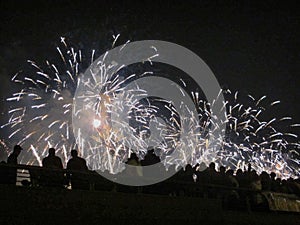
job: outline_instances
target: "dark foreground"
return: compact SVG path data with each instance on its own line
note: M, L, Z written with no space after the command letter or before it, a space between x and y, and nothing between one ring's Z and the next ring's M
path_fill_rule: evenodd
M220 199L216 199L195 197L176 197L157 195L130 193L82 190L71 190L46 187L28 187L5 185L0 185L1 197L0 224L36 224L124 224L210 224L251 225L255 224L266 225L300 224L300 217L299 213L269 211L257 212L250 210L230 210L222 208L222 203Z

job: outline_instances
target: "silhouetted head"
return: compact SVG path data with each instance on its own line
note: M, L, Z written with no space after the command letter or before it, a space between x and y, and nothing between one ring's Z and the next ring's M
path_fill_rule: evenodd
M226 168L223 166L220 167L220 172L221 174L225 174Z
M207 167L207 165L203 162L202 161L198 167L196 167L196 171L204 171Z
M269 175L266 171L262 171L262 173L260 175L261 178L265 179L269 179Z
M155 152L153 148L148 148L147 151L147 153L145 154L149 155L154 154L155 156Z
M215 163L213 162L212 161L209 165L209 169L211 170L215 170Z
M233 176L234 172L232 169L230 169L226 171L226 175Z
M193 167L189 164L186 165L184 170L186 171L184 172L193 172Z
M276 176L276 173L272 172L271 172L270 176L272 180L275 180Z
M54 156L55 154L55 149L53 148L51 148L47 151L49 152L49 156Z
M19 155L22 149L23 151L23 148L19 145L15 145L14 148L13 152L15 153L13 154Z
M237 176L241 176L243 173L242 169L238 169L236 173Z
M257 180L260 179L260 178L255 170L251 170L250 175L253 180Z
M148 148L146 155L145 155L143 160L141 161L142 165L142 166L146 166L153 165L160 162L160 158L156 155L154 149L152 148Z
M78 155L78 154L77 150L73 149L72 151L71 149L71 156L73 157L77 157Z
M130 158L127 159L130 160L132 159L133 160L139 161L139 159L137 155L135 154L137 153L131 153Z

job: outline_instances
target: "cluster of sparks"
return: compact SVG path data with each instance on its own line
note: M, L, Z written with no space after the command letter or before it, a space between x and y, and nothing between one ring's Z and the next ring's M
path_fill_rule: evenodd
M273 118L266 121L262 118L263 113L271 109L281 101L275 101L266 106L263 102L266 96L256 99L250 95L247 96L247 105L243 105L239 100L239 92L231 93L230 89L223 92L225 97L231 98L231 102L227 101L223 104L226 109L226 124L227 128L225 137L220 143L219 151L217 153L217 162L221 165L226 165L233 169L239 168L244 169L247 163L251 163L253 168L259 173L263 171L270 173L275 172L278 177L287 178L291 176L295 177L299 176L298 167L299 169L299 144L297 135L289 132L281 132L279 129L285 126L291 128L300 126L300 124L291 124L292 117L283 117L279 119Z
M222 112L225 116L225 121L219 120L211 109L212 104L219 100L218 96L210 103L200 97L197 92L189 91L199 115L196 115L182 104L181 112L185 111L184 115L179 115L179 110L174 107L171 102L157 99L168 113L166 118L162 119L157 116L158 106L150 103L145 104L136 99L147 98L147 93L136 85L129 90L125 88L128 82L133 82L137 75L132 74L124 78L117 73L123 69L122 65L112 64L106 65L102 60L91 68L92 79L85 78L80 68L83 58L81 52L69 47L62 37L61 42L63 47L57 47L62 66L57 66L46 60L46 67L41 67L32 61L28 61L36 72L27 75L21 72L12 77L12 81L21 86L20 90L7 99L10 105L8 122L0 127L9 131L8 139L15 140L24 147L28 154L22 154L22 162L28 164L36 164L41 165L42 158L47 155L47 150L51 147L56 148L58 154L66 164L71 149L78 148L81 154L87 161L91 170L107 170L113 173L121 172L124 168L125 163L133 151L139 158L143 160L149 145L148 132L154 129L160 134L156 137L151 137L151 144L167 169L171 165L184 166L188 164L195 166L212 162L234 169L244 169L247 163L251 163L253 168L259 173L263 171L274 172L281 178L299 177L299 144L297 134L280 132L276 127L276 123L290 122L292 118L288 117L264 121L261 117L266 108L263 103L266 96L256 99L249 95L245 106L239 100L239 92L233 93L229 90L220 90L219 95L223 94L228 101L223 102ZM216 136L214 131L225 125L224 135ZM151 71L138 76L156 76ZM270 107L277 105L279 101L271 102ZM136 126L129 125L129 121L135 121ZM113 47L118 39L116 35L113 42ZM292 127L300 126L299 124L288 124ZM95 51L93 50L91 60L92 64ZM82 85L84 92L77 88ZM74 101L76 89L76 98L81 101Z
M79 73L79 67L81 60L81 51L75 52L74 48L69 49L63 37L61 41L65 49L68 49L64 55L59 47L56 48L63 62L63 69L60 70L56 65L47 60L46 65L42 68L35 61L27 60L31 67L29 74L25 72L21 71L14 75L11 80L16 84L21 86L20 91L13 93L11 97L6 98L10 105L8 113L9 119L7 123L1 126L1 128L8 128L11 132L8 137L13 142L22 145L28 154L22 154L21 162L31 165L36 164L41 165L42 158L46 156L49 148L53 147L59 150L64 162L67 162L69 156L68 152L74 147L73 140L71 120L73 94L72 90L76 85L77 77Z

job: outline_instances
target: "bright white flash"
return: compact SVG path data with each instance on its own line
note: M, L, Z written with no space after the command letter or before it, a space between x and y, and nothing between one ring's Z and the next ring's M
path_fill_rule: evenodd
M94 128L99 128L101 125L101 120L97 119L95 119L94 118L93 123Z

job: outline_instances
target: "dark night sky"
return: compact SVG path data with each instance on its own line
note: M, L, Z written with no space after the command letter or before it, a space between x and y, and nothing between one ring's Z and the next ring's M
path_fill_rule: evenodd
M300 68L300 14L295 4L277 4L272 1L263 1L259 3L244 4L239 1L229 1L216 3L211 1L197 1L197 3L182 1L174 3L166 1L135 3L121 3L110 1L86 1L42 1L38 3L27 1L1 2L0 46L1 50L0 58L1 96L3 101L14 88L9 80L12 75L24 67L28 58L39 62L52 57L60 36L65 36L76 46L89 50L96 48L99 56L110 47L112 40L112 34L121 33L120 45L129 39L132 41L148 39L156 39L174 42L184 46L195 52L207 63L214 73L222 86L245 93L250 93L257 98L267 94L270 101L281 100L281 104L275 108L270 117L292 116L296 124L300 122L300 108L298 104L300 96L298 89L300 82L299 76ZM2 114L5 108L2 101Z

